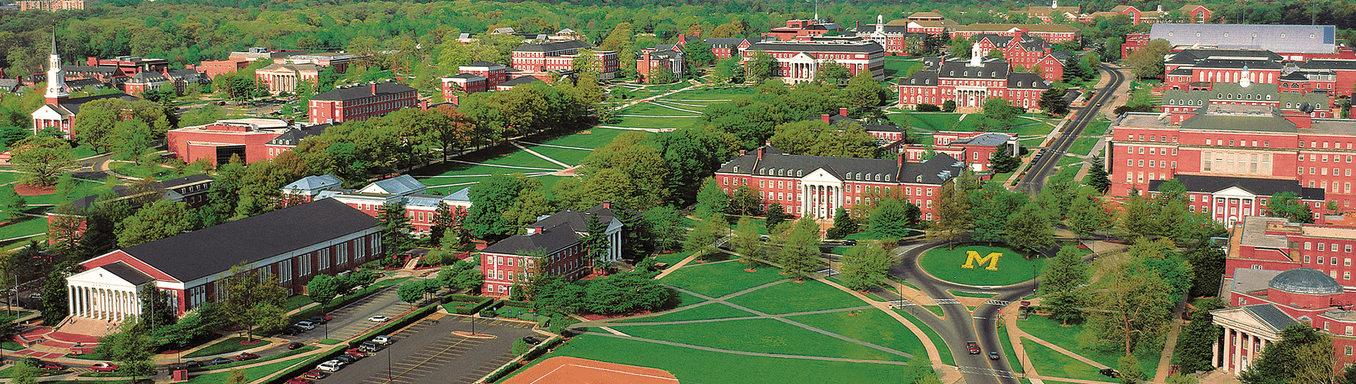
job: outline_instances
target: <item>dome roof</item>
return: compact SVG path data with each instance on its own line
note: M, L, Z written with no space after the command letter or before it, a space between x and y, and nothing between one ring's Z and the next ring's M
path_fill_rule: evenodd
M1306 267L1302 267L1283 272L1273 277L1267 286L1288 293L1312 295L1324 295L1342 293L1344 288L1332 277L1318 270Z

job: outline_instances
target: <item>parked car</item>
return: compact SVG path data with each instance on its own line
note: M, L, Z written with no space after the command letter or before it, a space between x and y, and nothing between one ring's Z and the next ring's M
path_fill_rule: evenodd
M345 364L351 364L357 361L357 358L350 355L345 354L341 354L333 358Z
M222 357L218 357L213 359L212 359L205 364L204 365L208 366L224 364L228 364L234 362L234 360L228 358Z
M289 384L308 384L312 383L312 381L301 377L296 377L298 378L293 378L288 380L286 383Z
M976 342L967 342L966 344L969 354L974 355L980 354L981 350L979 346Z
M988 355L990 360L999 360L999 356L998 352L994 351L990 351Z
M375 322L385 322L390 320L390 318L386 316L382 315L376 315L368 318L368 321Z
M371 341L367 341L359 344L359 349L365 352L374 353L383 349L383 345Z
M345 354L354 356L360 358L369 356L369 354L365 352L360 348L352 348L345 351Z
M538 344L542 341L532 336L527 336L522 338L522 340L526 343L530 345L536 345Z
M849 246L852 246L857 245L857 241L853 239L846 239L841 242L841 244Z
M317 365L316 369L326 372L336 372L341 368L342 364L339 360L328 360Z
M318 315L314 316L310 316L307 320L315 324L322 324L326 323L331 320L332 320L332 316L326 315Z
M373 337L372 342L382 345L387 345L391 344L392 340L389 335L381 335Z
M38 360L29 360L30 365L36 368L48 370L55 370L59 371L69 368L65 365L57 363ZM33 362L36 361L36 363Z
M313 323L309 321L301 321L297 323L292 326L307 330L311 330L315 328L315 323Z
M317 369L313 369L302 374L302 376L309 379L316 380L324 378L329 376L329 373Z
M304 345L303 343L297 342L292 342L287 345L288 350L295 350L303 347Z
M257 359L261 356L256 354L247 352L243 352L238 355L234 358L238 361L243 361Z
M101 363L96 363L91 367L91 371L96 372L112 372L118 369L119 365L115 365L110 362L99 362Z
M1118 372L1113 369L1110 368L1100 369L1099 373L1105 376L1112 378L1116 378L1119 376Z
M201 361L192 360L182 363L185 367L186 368L196 368L204 366L203 362Z

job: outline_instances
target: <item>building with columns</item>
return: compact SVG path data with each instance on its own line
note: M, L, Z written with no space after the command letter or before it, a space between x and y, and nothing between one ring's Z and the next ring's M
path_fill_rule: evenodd
M899 104L913 108L920 104L942 105L947 101L954 101L958 108L977 111L990 98L1004 99L1010 105L1028 110L1039 110L1040 94L1050 88L1050 83L1037 74L1013 71L1011 65L1005 60L985 59L985 53L977 43L972 48L972 54L969 61L952 58L928 58L924 60L925 68L899 82Z
M847 68L850 77L863 72L870 73L875 80L884 81L884 49L874 41L866 41L854 38L840 40L782 41L757 42L742 51L743 61L748 62L755 53L761 52L770 55L775 62L771 78L781 80L787 83L796 83L812 81L818 73L820 67L830 61Z
M1171 113L1126 113L1113 122L1104 155L1112 183L1110 193L1114 196L1128 196L1132 190L1150 191L1152 181L1172 179L1181 175L1211 176L1220 178L1281 180L1292 184L1288 189L1321 189L1322 193L1302 192L1299 197L1315 199L1310 207L1321 221L1328 202L1335 202L1341 210L1351 210L1356 194L1351 188L1356 179L1352 175L1356 168L1356 120L1314 118L1308 115L1285 113L1269 106L1207 103L1196 110L1193 116L1174 123ZM1184 182L1188 190L1204 191L1214 186L1228 187L1223 184L1198 187ZM1265 200L1265 191L1243 186L1260 199ZM1239 218L1248 215L1241 210L1229 217ZM1246 181L1246 185L1261 185Z
M318 80L319 68L313 64L273 64L256 70L255 75L257 80L271 93L276 95L282 92L295 93L297 85L303 82L310 82L314 85Z
M782 204L786 213L801 217L830 220L839 206L850 210L864 200L877 199L881 196L896 196L919 207L925 220L931 220L935 210L933 201L937 189L946 181L961 174L966 164L942 153L921 162L906 162L904 154L898 155L896 159L876 159L797 155L790 155L770 145L759 148L753 153L744 152L724 163L715 173L715 178L726 194L732 194L736 188L746 186L755 189L763 200L761 210L772 204Z
M1282 271L1239 267L1231 270L1232 277L1226 277L1223 287L1228 308L1212 311L1213 322L1224 329L1223 337L1213 344L1213 365L1222 371L1237 375L1247 370L1266 349L1281 339L1281 331L1293 324L1302 323L1325 334L1333 341L1335 366L1331 368L1338 374L1356 360L1356 313L1350 306L1356 303L1356 292L1351 292L1328 273L1305 266ZM1264 229L1272 218L1248 217L1249 221L1260 220ZM1258 240L1245 237L1243 241Z
M605 232L609 250L601 259L605 262L620 261L621 257L624 225L619 214L627 212L606 201L586 211L565 210L544 218L526 228L526 234L509 237L495 243L482 250L481 269L485 277L482 292L488 295L508 296L516 284L530 281L538 271L543 271L569 279L583 278L592 270L592 264L581 240L588 236L588 223L596 217L606 228ZM543 266L537 263L548 263Z
M83 271L67 278L68 295L72 316L115 323L140 311L138 288L149 285L166 292L176 313L181 315L206 303L218 300L225 289L219 282L229 276L231 267L241 264L266 276L272 277L291 294L300 294L309 280L317 274L332 274L347 270L381 256L381 222L335 200L323 200L294 206L196 231L113 251L81 263Z

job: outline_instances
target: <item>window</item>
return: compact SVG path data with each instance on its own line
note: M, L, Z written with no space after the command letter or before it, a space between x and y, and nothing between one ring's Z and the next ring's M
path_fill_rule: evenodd
M310 275L312 271L311 264L311 258L309 254L305 254L298 258L299 262L299 269L298 276L305 276Z
M279 263L280 273L280 282L290 282L292 278L293 273L292 268L292 263L290 259L285 259L287 260L283 260Z

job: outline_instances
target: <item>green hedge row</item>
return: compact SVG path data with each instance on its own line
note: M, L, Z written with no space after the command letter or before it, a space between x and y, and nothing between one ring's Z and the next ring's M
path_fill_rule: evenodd
M520 308L533 309L533 305L529 302L508 300L501 300L497 306L498 307L502 307L504 306Z
M363 342L369 340L375 336L388 334L393 330L398 329L421 319L436 310L440 304L431 304L402 317L392 320L368 333L349 342L349 348L358 347Z
M451 294L443 296L442 301L443 303L454 302L466 302L475 303L476 305L469 307L459 308L455 309L456 314L463 315L470 315L478 312L494 303L493 299L486 297L475 296L459 294Z
M521 362L513 362L488 375L485 381L487 383L492 383L497 381L522 366Z
M547 352L547 351L563 342L563 337L553 337L536 346L527 352L523 357L524 360L531 360L536 358Z
M316 355L302 363L294 366L286 370L282 371L282 374L278 375L266 382L266 384L281 384L286 382L292 378L296 377L303 373L315 368L321 362L329 360L338 355L344 352L345 348L336 348L329 353Z

